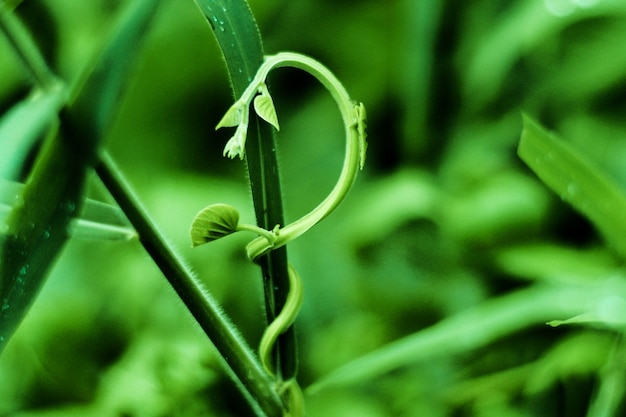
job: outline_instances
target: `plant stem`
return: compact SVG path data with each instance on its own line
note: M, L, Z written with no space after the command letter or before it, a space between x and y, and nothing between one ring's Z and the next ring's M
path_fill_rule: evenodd
M55 78L43 58L32 39L16 17L11 13L3 2L0 2L0 28L8 40L11 45L13 50L22 62L24 67L29 73L37 85L44 89L50 88L55 85Z
M234 326L207 291L203 289L192 273L172 250L146 212L114 162L106 153L96 169L98 175L138 233L140 241L193 316L213 343L226 363L226 368L236 382L240 382L244 386L243 393L251 396L261 409L269 416L282 416L282 403L275 389L272 379L262 368L255 354L247 345Z
M224 56L231 81L235 98L241 96L263 62L264 53L260 36L255 20L245 0L231 1L219 0L211 1L195 0L211 25ZM276 225L284 225L282 201L274 133L272 128L255 117L250 122L248 138L245 153L258 226L271 231ZM262 270L267 319L271 323L283 307L289 291L289 277L287 265L287 252L285 247L281 247L260 258L258 262ZM291 328L279 337L274 355L274 361L277 374L284 379L293 378L297 372L295 331Z

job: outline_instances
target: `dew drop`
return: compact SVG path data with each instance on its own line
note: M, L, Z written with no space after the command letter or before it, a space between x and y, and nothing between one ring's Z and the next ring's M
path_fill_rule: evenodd
M569 195L574 196L578 193L579 190L577 185L574 183L569 183L567 187L567 191Z

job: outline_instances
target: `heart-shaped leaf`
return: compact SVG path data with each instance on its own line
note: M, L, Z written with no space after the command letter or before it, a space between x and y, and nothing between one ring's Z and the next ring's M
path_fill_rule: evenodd
M278 130L280 129L276 112L272 99L266 88L265 90L254 99L254 108L256 112L259 116Z

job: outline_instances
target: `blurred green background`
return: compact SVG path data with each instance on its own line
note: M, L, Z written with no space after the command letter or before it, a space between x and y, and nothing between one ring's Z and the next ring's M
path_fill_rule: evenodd
M305 304L297 322L303 388L354 358L492 299L535 284L625 280L622 261L608 249L591 224L546 188L516 156L523 110L560 134L606 171L626 191L626 3L621 0L475 0L463 2L428 0L250 0L268 53L291 50L308 54L324 63L341 79L352 96L367 105L369 143L367 164L348 199L335 213L289 247L290 258L305 282ZM0 416L243 416L252 413L222 370L216 353L137 241L121 242L73 239L63 252L38 299L0 359ZM187 230L196 212L219 201L237 206L246 222L254 222L244 164L220 156L231 131L213 129L233 100L224 64L209 26L192 1L167 1L148 39L118 119L105 145L124 170L150 213L254 347L263 331L262 292L258 269L247 260L244 249L249 237L238 235L192 250ZM586 416L607 376L612 351L621 352L620 330L578 326L552 328L540 323L479 348L424 361L417 357L392 372L306 397L311 416ZM341 122L332 100L313 79L296 71L279 70L270 79L281 127L278 142L287 218L293 220L318 203L332 187L340 171L344 148ZM68 1L23 0L16 8L56 73L73 83L93 60L126 0ZM0 111L4 111L28 92L28 82L5 41L0 39ZM90 184L89 197L111 201L94 176ZM619 397L625 378L618 374L614 416L626 411Z

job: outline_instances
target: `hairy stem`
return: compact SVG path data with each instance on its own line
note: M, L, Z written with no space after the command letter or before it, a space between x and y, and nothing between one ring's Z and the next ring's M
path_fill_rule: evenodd
M216 302L200 285L191 272L172 250L148 215L113 161L108 155L104 155L96 170L101 179L137 231L142 244L186 306L220 353L226 363L226 367L237 382L241 383L247 392L268 416L282 416L282 403L276 391L271 377L262 368L256 356L241 337L235 327L220 309Z

